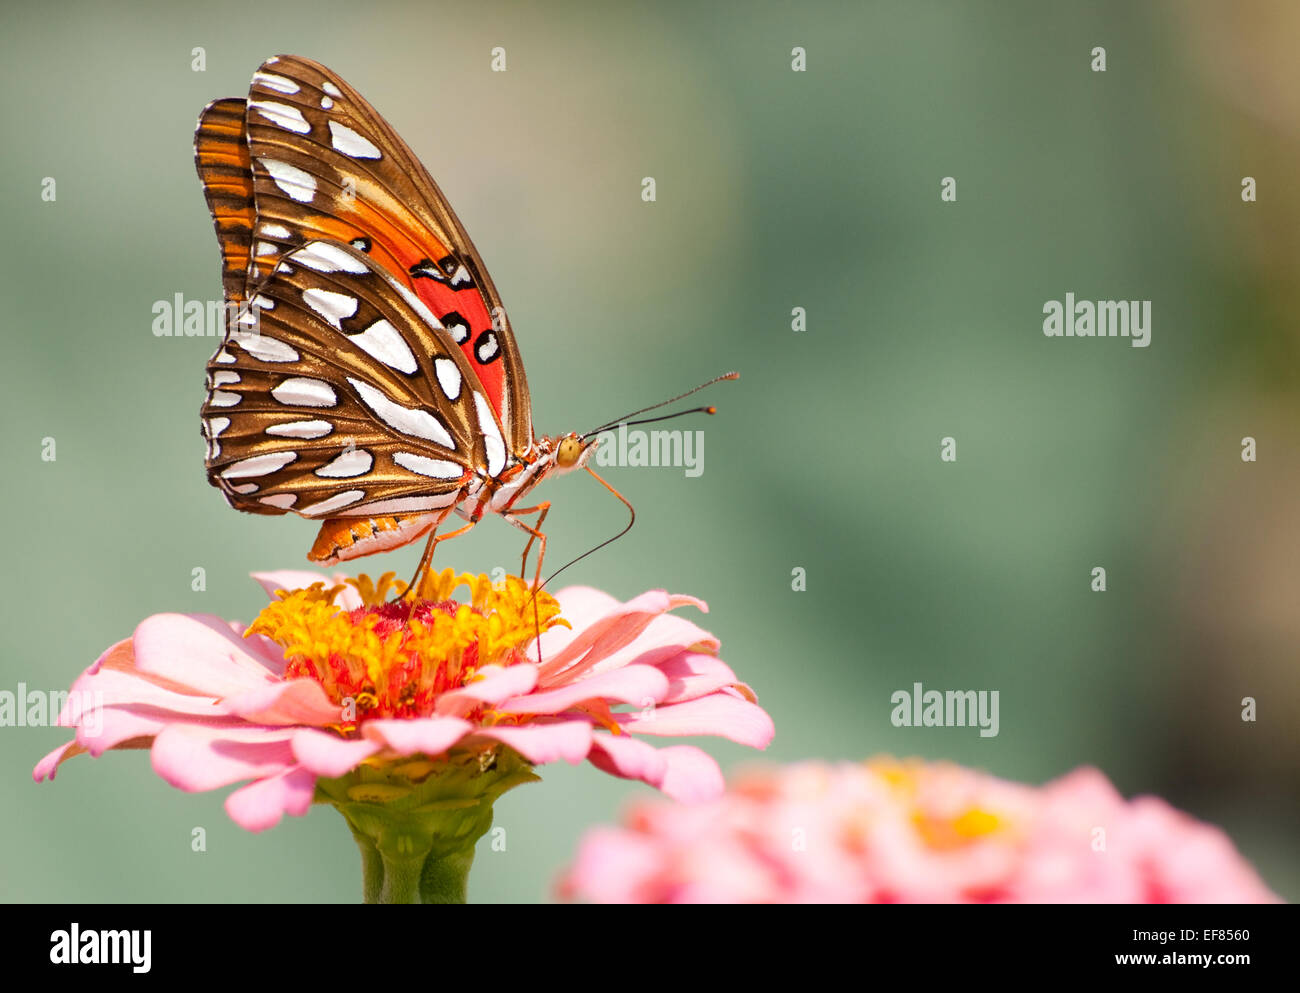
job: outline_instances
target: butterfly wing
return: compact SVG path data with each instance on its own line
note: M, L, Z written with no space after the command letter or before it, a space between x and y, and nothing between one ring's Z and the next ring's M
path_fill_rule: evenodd
M252 235L256 220L253 177L250 154L244 132L246 105L243 99L227 98L211 102L201 114L195 137L195 161L215 228L222 256L222 277L226 302L238 304L244 300L251 257Z
M210 364L208 397L203 409L209 479L237 509L261 513L293 512L308 518L417 514L450 507L477 478L499 475L508 460L501 427L467 360L422 300L363 252L338 242L315 241L287 253L252 295L247 309Z
M433 179L395 131L350 85L319 63L295 56L279 56L266 61L253 76L246 107L245 132L254 187L256 215L249 280L252 285L288 250L314 239L354 244L420 297L454 338L500 423L509 452L523 455L533 444L529 395L522 362L503 305L478 252Z

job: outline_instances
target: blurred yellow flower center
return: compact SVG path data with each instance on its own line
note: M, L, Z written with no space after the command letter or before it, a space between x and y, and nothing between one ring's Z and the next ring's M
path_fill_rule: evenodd
M902 761L888 758L869 761L868 766L878 777L889 785L897 796L911 806L911 820L919 835L929 847L940 850L953 849L987 837L1010 827L1004 819L974 803L958 806L956 810L939 811L926 804L923 791L926 781L943 775L945 767L942 763L933 765L917 760Z
M323 581L298 591L277 591L277 599L264 608L245 634L264 634L283 648L286 661L285 679L312 677L343 710L345 718L339 729L347 734L365 720L380 717L422 717L432 714L438 695L470 683L479 669L492 664L506 666L525 661L524 649L538 634L556 625L569 626L560 616L559 604L546 592L533 593L525 580L511 576L495 586L487 575L459 574L450 569L424 575L414 597L385 602L390 591L401 593L406 587L387 572L375 583L366 574L346 581L359 593L363 606L347 611L332 602L345 586L325 587ZM451 599L458 587L469 589L468 602Z

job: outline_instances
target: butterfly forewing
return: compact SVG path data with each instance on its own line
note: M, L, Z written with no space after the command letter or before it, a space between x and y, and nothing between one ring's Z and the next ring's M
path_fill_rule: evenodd
M237 508L262 513L294 512L310 517L413 513L449 506L473 477L498 474L505 464L502 432L468 362L426 305L363 252L341 243L317 241L287 253L250 298L250 307L209 366L209 397L203 409L209 478Z
M280 56L263 64L253 78L246 109L245 131L254 183L256 216L249 281L253 286L288 249L312 240L331 240L354 244L422 298L455 340L501 424L507 449L516 455L528 451L533 441L528 391L522 363L501 301L477 252L437 185L398 135L353 88L320 64L294 56Z

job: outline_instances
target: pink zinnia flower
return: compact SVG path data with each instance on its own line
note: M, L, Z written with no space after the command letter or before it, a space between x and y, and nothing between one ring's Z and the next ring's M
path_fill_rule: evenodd
M338 806L361 844L364 859L398 857L383 846L403 832L425 848L420 865L367 867L367 900L440 896L431 863L472 859L473 843L491 824L491 800L514 785L536 779L530 767L550 762L588 760L605 772L646 782L681 800L718 796L725 786L715 760L693 745L654 748L644 738L715 734L763 748L774 734L771 720L717 654L718 639L670 610L706 606L692 597L652 590L624 604L595 589L576 587L534 598L527 584L511 576L497 589L486 576L455 576L451 569L424 577L417 599L385 602L392 574L375 585L366 577L329 588L314 574L289 570L255 576L275 599L248 628L210 615L160 614L142 621L131 638L111 646L74 684L71 699L104 701L93 721L77 708L65 708L59 723L77 728L76 740L51 752L34 770L34 779L53 778L59 763L83 751L97 757L112 748L150 748L154 768L169 784L188 791L208 790L252 780L226 798L226 810L240 826L256 831L275 825L285 813L302 816L314 800ZM463 896L464 871L440 895ZM470 588L469 603L450 599L460 585Z
M1273 902L1277 900L1221 830L1197 821L1154 796L1125 801L1100 772L1085 767L1040 788L1008 782L951 764L881 759L866 763L810 763L751 771L737 780L726 797L694 807L642 801L631 810L621 827L589 830L559 888L565 897L595 902L1020 902Z

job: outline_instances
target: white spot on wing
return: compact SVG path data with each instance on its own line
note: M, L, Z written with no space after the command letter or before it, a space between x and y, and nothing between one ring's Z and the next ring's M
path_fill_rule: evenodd
M291 237L290 231L285 227L281 225L270 223L262 223L259 228L260 234L264 237L269 237L287 239Z
M320 103L321 108L327 110L332 109L334 102L329 96L322 96Z
M216 407L232 407L238 405L242 398L241 394L218 390L211 391L209 399L209 405Z
M348 336L350 340L374 358L390 367L407 374L414 374L418 368L417 360L401 334L386 320L380 319L359 334L352 334Z
M332 512L355 503L364 497L364 490L349 490L337 494L324 500L300 509L299 513L306 516L318 516Z
M277 186L288 196L297 201L306 203L312 200L316 192L316 178L310 173L284 162L274 159L263 157L258 160L267 171Z
M212 459L219 457L221 450L219 439L220 434L231 424L230 418L223 417L209 418L205 423L205 434L208 441L208 449L207 458Z
M315 475L327 478L347 478L362 475L370 471L374 461L373 456L367 451L363 449L355 449L350 451L345 451L327 464L315 470Z
M267 426L265 430L266 435L307 439L313 439L323 437L331 433L333 426L329 421L321 420L302 420Z
M328 120L331 135L332 145L338 151L353 158L376 159L381 158L381 152L372 142L354 130L334 120Z
M363 511L374 514L393 514L416 513L441 509L449 506L456 502L458 491L453 492L428 496L397 498L377 501L354 508L359 512Z
M313 310L336 329L341 329L341 320L353 316L358 310L358 300L351 295L309 287L302 292L303 300Z
M451 334L456 344L462 345L470 338L470 329L463 319L455 323L443 325Z
M233 363L237 361L234 355L233 355L223 349L216 354L215 361L219 363Z
M292 493L276 494L258 499L263 504L285 510L289 509L296 501L298 495Z
M385 273L386 277L392 286L397 289L410 306L419 314L421 318L433 328L443 328L442 324L429 308L412 290Z
M475 347L475 353L480 363L486 364L495 358L499 352L499 343L495 332L488 330Z
M306 134L311 131L311 126L298 108L291 105L268 101L249 101L248 106L273 123L282 128L298 134Z
M231 485L231 490L242 495L247 495L257 491L259 489L259 485L255 483L245 483L247 484Z
M428 411L408 408L395 402L374 386L348 376L348 381L356 390L364 403L387 425L400 433L433 441L449 450L455 451L454 441L442 423Z
M480 428L483 433L489 475L495 477L504 469L506 460L504 443L501 433L489 404L480 392L474 391L473 395Z
M299 353L289 345L279 340L266 335L241 332L232 332L229 336L229 340L237 344L253 358L270 363L299 361L300 357Z
M336 97L340 97L342 96L341 92L336 85L326 80L322 85L322 90L331 96Z
M211 379L213 387L218 387L226 385L235 384L240 382L240 377L239 373L231 370L221 370L213 373Z
M301 264L318 272L329 273L340 271L356 274L368 272L366 264L345 251L340 245L322 241L313 241L306 246L292 253L291 258Z
M300 86L291 79L281 76L259 71L254 73L252 82L284 94L293 94L299 92Z
M285 380L271 391L271 396L280 403L290 406L331 407L337 404L337 397L332 387L321 380L305 377L294 377Z
M221 478L226 479L261 477L277 471L297 459L297 452L276 452L256 456L233 463L221 472Z
M454 402L458 399L462 386L462 376L459 368L453 360L446 358L437 358L434 363L435 372L441 388L447 399Z
M447 460L433 459L416 454L399 451L393 454L393 461L400 466L420 475L438 479L458 479L463 475L464 469L460 464Z

